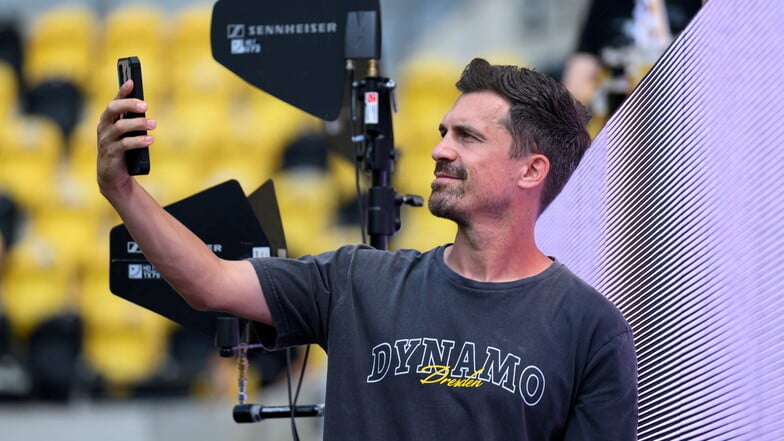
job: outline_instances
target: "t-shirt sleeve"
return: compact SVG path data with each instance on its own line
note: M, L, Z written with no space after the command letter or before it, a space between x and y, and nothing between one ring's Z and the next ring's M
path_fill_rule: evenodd
M566 429L565 441L587 440L620 441L636 440L638 415L637 398L637 363L631 329L614 336L590 357L583 375L573 412Z
M331 284L337 279L336 270L336 257L333 252L315 256L307 256L299 259L269 258L252 259L251 261L256 271L274 322L274 327L256 327L257 337L267 349L276 349L307 344L318 344L325 348L330 304L332 300L331 293L335 290Z

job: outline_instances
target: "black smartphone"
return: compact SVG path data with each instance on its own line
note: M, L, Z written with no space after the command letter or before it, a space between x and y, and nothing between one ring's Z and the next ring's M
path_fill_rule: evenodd
M141 64L139 58L135 56L131 56L118 59L117 64L118 78L120 86L130 79L133 80L133 89L129 97L144 100ZM126 150L125 155L129 175L145 175L150 173L150 164L149 149L145 147L136 149ZM135 113L129 112L122 115L122 118L129 118L144 117L146 113ZM133 131L125 134L124 136L135 136L146 135L147 131Z

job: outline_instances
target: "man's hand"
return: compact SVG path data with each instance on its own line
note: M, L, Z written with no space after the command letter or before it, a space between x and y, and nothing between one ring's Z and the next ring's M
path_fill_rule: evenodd
M599 59L592 54L582 53L574 53L568 59L564 70L562 83L571 92L573 96L585 106L590 107L599 86L601 70L601 65Z
M110 200L128 190L132 179L128 173L125 158L125 151L130 149L148 147L153 143L153 137L148 135L129 137L122 137L126 132L151 130L156 127L156 121L149 118L142 118L120 119L121 115L127 112L134 112L141 113L146 112L148 105L142 100L127 98L133 87L133 82L129 80L121 86L116 96L107 106L100 118L97 128L97 179L101 193Z

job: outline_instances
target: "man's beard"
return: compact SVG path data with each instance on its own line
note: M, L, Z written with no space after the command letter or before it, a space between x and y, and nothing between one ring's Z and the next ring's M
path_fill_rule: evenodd
M428 207L432 214L438 217L449 219L455 222L460 226L469 226L471 218L467 211L467 205L473 205L472 210L481 212L486 217L492 217L500 220L508 215L511 202L511 197L507 194L492 195L488 194L474 201L465 201L466 195L466 185L469 186L469 192L476 193L470 190L471 184L467 184L467 173L462 167L446 163L436 163L436 173L444 173L460 180L453 183L433 182L431 186L431 193L428 203ZM477 195L470 195L471 199Z
M431 184L432 191L428 203L428 207L431 212L435 216L453 220L459 223L462 219L461 213L457 208L457 202L461 199L464 194L462 185L455 188L445 188L445 186L440 184Z
M452 220L459 224L464 223L463 214L458 207L458 203L463 197L465 193L464 185L466 176L466 171L461 167L445 162L436 162L435 173L445 173L456 178L461 179L455 188L446 184L435 182L431 184L431 195L428 201L428 207L432 214L436 216Z

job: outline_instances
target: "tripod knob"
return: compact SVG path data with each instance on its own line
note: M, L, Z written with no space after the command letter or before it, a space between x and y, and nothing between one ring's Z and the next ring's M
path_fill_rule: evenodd
M408 194L404 195L398 195L398 201L399 205L407 205L417 207L424 205L424 200L421 196L415 195Z

